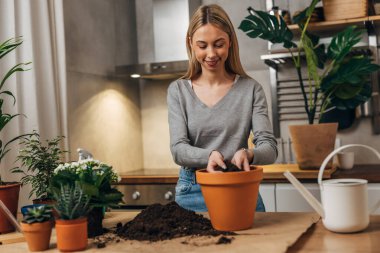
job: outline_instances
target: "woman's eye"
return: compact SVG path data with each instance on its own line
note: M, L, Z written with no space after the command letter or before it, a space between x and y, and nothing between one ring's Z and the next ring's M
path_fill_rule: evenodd
M199 46L200 49L206 49L206 46Z
M218 44L220 45L214 45L216 46L214 47L221 48L225 45L221 44Z

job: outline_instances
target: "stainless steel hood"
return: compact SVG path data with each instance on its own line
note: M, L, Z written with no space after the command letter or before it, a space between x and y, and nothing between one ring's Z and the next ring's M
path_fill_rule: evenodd
M185 61L180 61L162 62L141 64L121 66L116 66L116 74L120 76L127 76L132 78L155 79L176 79L182 76L186 73L188 65L188 60L183 60Z
M188 64L185 39L187 27L189 23L189 19L197 7L201 4L201 0L140 0L135 2L136 12L137 53L138 59L138 63L134 65L116 66L116 74L122 76L126 76L134 78L155 79L174 79L186 74Z

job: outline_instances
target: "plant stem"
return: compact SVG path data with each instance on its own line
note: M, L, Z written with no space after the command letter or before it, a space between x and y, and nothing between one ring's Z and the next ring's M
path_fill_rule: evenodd
M308 100L307 97L303 82L301 70L300 66L296 66L297 73L301 89L303 97L304 97L305 107L306 112L308 116L309 124L313 124L313 121L314 117L311 117L311 114L309 110Z

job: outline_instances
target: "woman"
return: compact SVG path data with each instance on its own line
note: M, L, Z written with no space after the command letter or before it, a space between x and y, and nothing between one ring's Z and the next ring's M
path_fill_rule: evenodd
M219 167L226 169L226 160L246 171L250 169L249 164L266 164L273 163L277 156L276 140L273 135L268 115L265 95L261 86L244 72L239 57L237 38L232 23L224 10L217 5L206 5L198 8L191 19L187 33L186 43L189 60L189 67L187 72L182 78L171 83L168 89L167 103L168 102L171 151L175 162L181 166L179 178L176 188L176 202L181 206L187 209L200 212L207 210L199 185L196 183L195 170L199 168L206 168L211 174ZM253 143L256 146L252 149L247 149L247 141L251 130L254 135ZM266 211L260 195L259 196L256 211Z

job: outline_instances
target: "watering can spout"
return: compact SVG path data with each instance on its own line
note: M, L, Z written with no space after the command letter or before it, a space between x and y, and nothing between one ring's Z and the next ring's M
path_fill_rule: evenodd
M305 199L315 210L323 219L325 216L325 214L322 206L320 202L303 186L298 179L295 178L292 173L291 174L288 170L284 172L284 175L300 193Z

